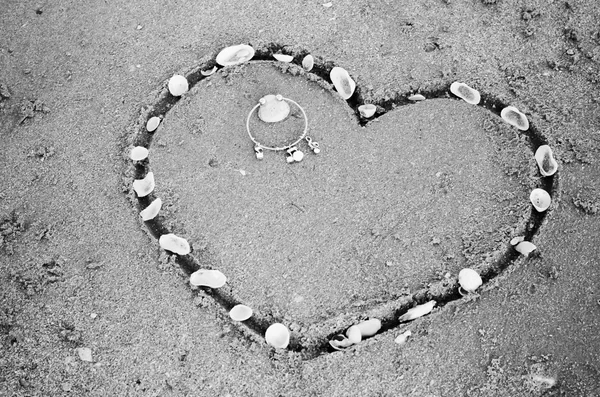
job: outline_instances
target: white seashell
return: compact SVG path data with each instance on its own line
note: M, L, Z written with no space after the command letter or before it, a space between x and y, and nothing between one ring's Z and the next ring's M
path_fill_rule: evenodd
M450 87L450 91L455 95L470 104L477 105L480 101L480 94L478 91L463 83L457 82L453 82Z
M523 241L524 241L525 237L523 236L519 236L515 237L510 240L510 244L513 246L514 246Z
M217 67L215 65L212 69L204 71L201 71L201 74L204 76L209 76L213 74L217 71Z
M537 249L537 248L533 243L526 241L522 241L515 246L515 248L518 252L527 257L528 257L530 253Z
M354 326L349 327L347 331L346 332L346 336L351 343L355 344L359 343L362 339L362 334L361 329L356 325L352 325Z
M201 269L196 271L190 275L190 284L196 286L204 286L212 288L219 288L226 284L227 279L224 274L217 270Z
M147 148L140 146L135 146L130 152L130 156L131 160L136 161L140 161L146 159L148 156L149 152Z
M158 127L161 121L161 118L159 117L153 116L155 117L152 117L147 121L146 128L148 132L154 132Z
M255 51L251 46L243 44L227 47L220 51L216 58L217 63L222 66L227 66L239 64L246 62L253 58Z
M274 323L268 327L265 333L265 339L268 344L276 348L285 348L288 346L290 338L290 333L287 327L280 323Z
M358 107L359 112L362 118L369 118L373 117L376 112L377 108L375 105L371 104L365 104Z
M424 304L422 304L410 309L403 315L399 317L399 321L402 322L410 321L425 315L431 312L433 308L436 304L436 300L432 300Z
M508 123L516 127L520 130L524 131L529 129L529 123L527 117L522 113L515 107L511 106L508 106L501 111L501 117Z
M465 292L471 293L478 289L482 284L482 280L479 274L475 270L468 268L464 268L459 272L458 279L460 285Z
M415 101L424 101L426 99L423 95L419 94L414 94L410 96L409 95L408 100Z
M229 313L230 317L235 321L244 321L250 318L253 314L253 312L251 308L247 306L242 304L238 304L231 309Z
M289 63L292 62L294 57L290 55L282 54L273 54L273 57L277 60L281 62Z
M138 179L134 180L133 184L133 188L136 193L138 197L145 197L153 191L155 187L155 182L153 172L148 172L146 176L142 179Z
M356 325L359 329L363 338L372 336L376 334L380 330L382 325L379 319L374 318L362 322Z
M336 350L344 350L354 344L351 340L343 335L339 334L329 341L329 344Z
M400 344L404 344L407 340L412 334L413 333L409 330L406 331L395 338L395 343Z
M281 121L288 117L290 111L290 107L286 100L282 99L281 95L275 95L269 94L260 99L260 105L258 111L258 117L263 121L268 123L272 123Z
M551 176L556 172L558 168L558 164L553 157L552 150L549 145L542 145L535 151L535 158L539 168L542 176Z
M158 214L162 206L162 200L159 198L157 198L148 205L145 209L140 212L140 216L141 216L143 221L147 221L155 218Z
M186 255L190 253L191 249L189 243L183 238L176 236L175 234L169 233L160 236L159 240L159 244L162 249L181 255Z
M551 203L551 198L548 192L539 188L535 188L537 189L533 189L530 195L530 200L534 207L538 212L542 212L546 211L549 207Z
M311 71L314 65L314 58L313 56L309 54L304 57L302 63L302 67L307 71Z
M189 90L189 85L187 80L184 76L175 74L171 77L168 83L168 88L171 95L176 96L180 96Z
M330 78L336 89L343 99L347 100L352 96L355 90L356 85L353 79L351 78L346 70L340 67L333 67L330 73Z

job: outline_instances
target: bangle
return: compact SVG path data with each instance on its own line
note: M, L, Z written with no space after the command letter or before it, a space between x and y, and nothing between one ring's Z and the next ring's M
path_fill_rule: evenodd
M257 159L262 160L264 156L264 150L277 151L286 151L287 155L286 159L288 163L299 162L304 158L304 153L296 147L302 140L306 141L310 149L317 155L320 151L319 142L313 141L311 137L307 136L308 126L308 119L305 111L298 103L291 99L278 95L268 95L260 99L258 103L249 112L246 122L246 127L248 134L254 145L254 149ZM290 143L280 146L270 146L260 143L252 134L250 130L250 120L254 112L262 106L267 106L274 101L285 101L291 103L300 109L304 117L305 125L301 135L297 139ZM281 121L287 117L287 113L275 121L265 121L272 122ZM260 119L260 110L259 117Z

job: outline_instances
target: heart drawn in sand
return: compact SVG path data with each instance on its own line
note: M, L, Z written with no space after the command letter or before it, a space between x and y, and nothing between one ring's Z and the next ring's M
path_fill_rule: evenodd
M129 175L134 178L132 196L149 231L192 279L211 279L196 292L210 296L228 312L243 336L267 341L275 347L287 347L311 358L336 348L342 349L461 298L461 294L478 287L477 273L486 284L534 245L530 243L545 218L544 195L530 194L536 188L555 195L557 174L545 172L555 160L540 152L548 142L534 124L506 101L457 83L437 82L380 99L357 86L346 71L307 52L272 44L258 49L242 45L230 65L211 57L165 85L141 114L128 141ZM279 94L288 99L282 107L290 116L279 123L265 123L256 116L260 98ZM267 147L283 147L301 137L305 128L308 139L300 139L293 150L269 151ZM253 135L266 149L258 151L246 130L246 121ZM464 272L459 286L459 271L467 267L477 271ZM463 278L475 275L471 288Z

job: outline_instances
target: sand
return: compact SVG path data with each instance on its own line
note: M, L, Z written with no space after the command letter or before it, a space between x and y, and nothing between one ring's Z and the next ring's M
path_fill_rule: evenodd
M329 8L318 2L123 3L80 5L72 2L6 4L0 17L1 100L0 281L0 394L12 396L125 395L445 396L600 395L598 249L599 163L598 83L600 52L595 2L447 1L419 2L333 2ZM346 351L308 355L292 350L273 350L251 331L232 323L224 309L203 292L190 290L186 276L149 235L132 204L126 145L140 115L173 73L183 73L215 56L222 47L239 43L291 45L348 69L366 101L392 100L398 93L425 91L430 87L461 80L524 111L548 140L560 163L556 200L534 240L541 256L517 261L485 285L478 298L452 300L424 318L385 331ZM490 133L518 134L485 110L447 97L394 109L363 129L336 93L261 64L251 64L228 77L218 74L202 83L168 114L151 147L152 166L169 221L217 266L228 271L231 291L260 311L294 324L294 332L323 335L343 328L366 307L425 287L449 274L453 279L462 266L481 263L526 215L532 163L523 142L490 140ZM281 154L267 153L262 163L255 159L243 125L248 110L275 85L305 106L324 151L289 166ZM414 333L405 345L394 344L394 338L407 329ZM314 331L313 324L339 317L343 320ZM90 348L93 361L81 360L80 348ZM465 238L476 246L473 256L465 255Z

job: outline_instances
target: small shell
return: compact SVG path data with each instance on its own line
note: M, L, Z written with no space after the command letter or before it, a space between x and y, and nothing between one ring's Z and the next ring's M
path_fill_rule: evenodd
M528 257L530 253L537 249L537 248L533 243L526 241L522 241L515 246L515 248L518 252L527 257Z
M204 71L205 70L201 71L201 74L204 76L209 76L213 74L217 71L217 67L215 65L212 69Z
M339 334L329 341L329 344L336 350L344 350L354 344L350 339L345 336L341 334Z
M376 112L377 108L375 105L371 104L365 104L358 107L359 112L362 118L369 118L373 117Z
M131 160L135 161L139 161L143 160L147 158L149 153L148 149L142 146L135 146L130 152L130 156Z
M190 275L190 284L196 286L204 286L212 288L219 288L223 286L227 280L224 274L217 270L199 269Z
M527 117L522 113L515 107L511 106L508 106L501 111L501 117L508 123L516 127L520 130L525 131L529 129L529 123Z
M188 81L184 76L175 74L171 77L168 83L168 87L169 91L172 95L177 97L182 95L189 90L189 86Z
M380 319L373 318L354 325L359 329L361 333L362 338L369 337L374 335L380 330L382 325Z
M265 333L265 339L268 344L276 348L285 348L288 346L290 338L290 333L287 327L280 323L274 323L268 327Z
M343 99L347 100L352 96L355 90L356 85L353 79L351 78L346 70L340 67L333 67L330 73L330 78L336 89Z
M235 321L244 321L250 318L253 314L253 312L251 308L247 306L242 304L238 304L231 309L229 313L230 317Z
M546 211L549 207L551 203L551 198L548 192L539 188L537 188L531 191L530 200L534 207L538 212L542 212Z
M471 293L478 289L482 284L482 280L479 274L475 270L468 268L463 268L459 273L458 277L458 281L463 290L469 293Z
M222 66L227 66L239 64L246 62L253 58L255 51L251 46L242 44L238 45L227 47L220 51L216 58L217 63Z
M412 334L413 333L409 330L408 330L403 333L399 335L395 338L395 343L400 344L404 344L407 340Z
M410 309L403 315L399 317L399 321L402 322L410 321L425 315L431 312L433 308L436 304L436 300L432 300L426 303L416 306Z
M427 98L420 94L413 94L407 98L408 100L417 102L418 101L423 101Z
M288 117L290 113L290 107L286 100L282 99L281 95L270 95L263 96L260 101L260 105L258 111L258 117L263 121L269 123L273 123L281 121Z
M147 221L155 218L158 214L162 206L162 200L159 198L157 198L148 205L145 209L140 212L140 216L141 216L143 221Z
M161 118L159 117L154 116L149 119L146 124L146 128L148 132L154 132L158 127L161 121Z
M558 168L558 164L553 157L552 150L549 145L542 145L535 151L535 158L539 168L542 176L551 176L556 172Z
M314 65L314 58L313 56L309 54L304 57L302 63L302 67L307 71L311 71Z
M169 233L160 236L159 240L159 244L162 249L181 255L186 255L190 253L191 249L189 243L183 238L176 236L175 234Z
M510 244L513 246L514 246L523 241L524 241L525 237L523 236L519 236L515 237L510 240Z
M347 331L346 330L346 335L348 339L352 344L356 344L360 342L362 339L362 334L361 329L356 325L352 325L354 326L349 327Z
M463 83L457 82L451 83L450 89L451 93L462 99L470 104L477 105L480 101L480 95L478 91Z
M133 188L136 193L138 197L145 197L153 191L155 187L155 182L153 172L148 172L146 176L142 179L138 179L134 180L133 184Z
M290 55L282 54L273 54L273 57L277 60L281 62L289 63L293 61L294 57Z

